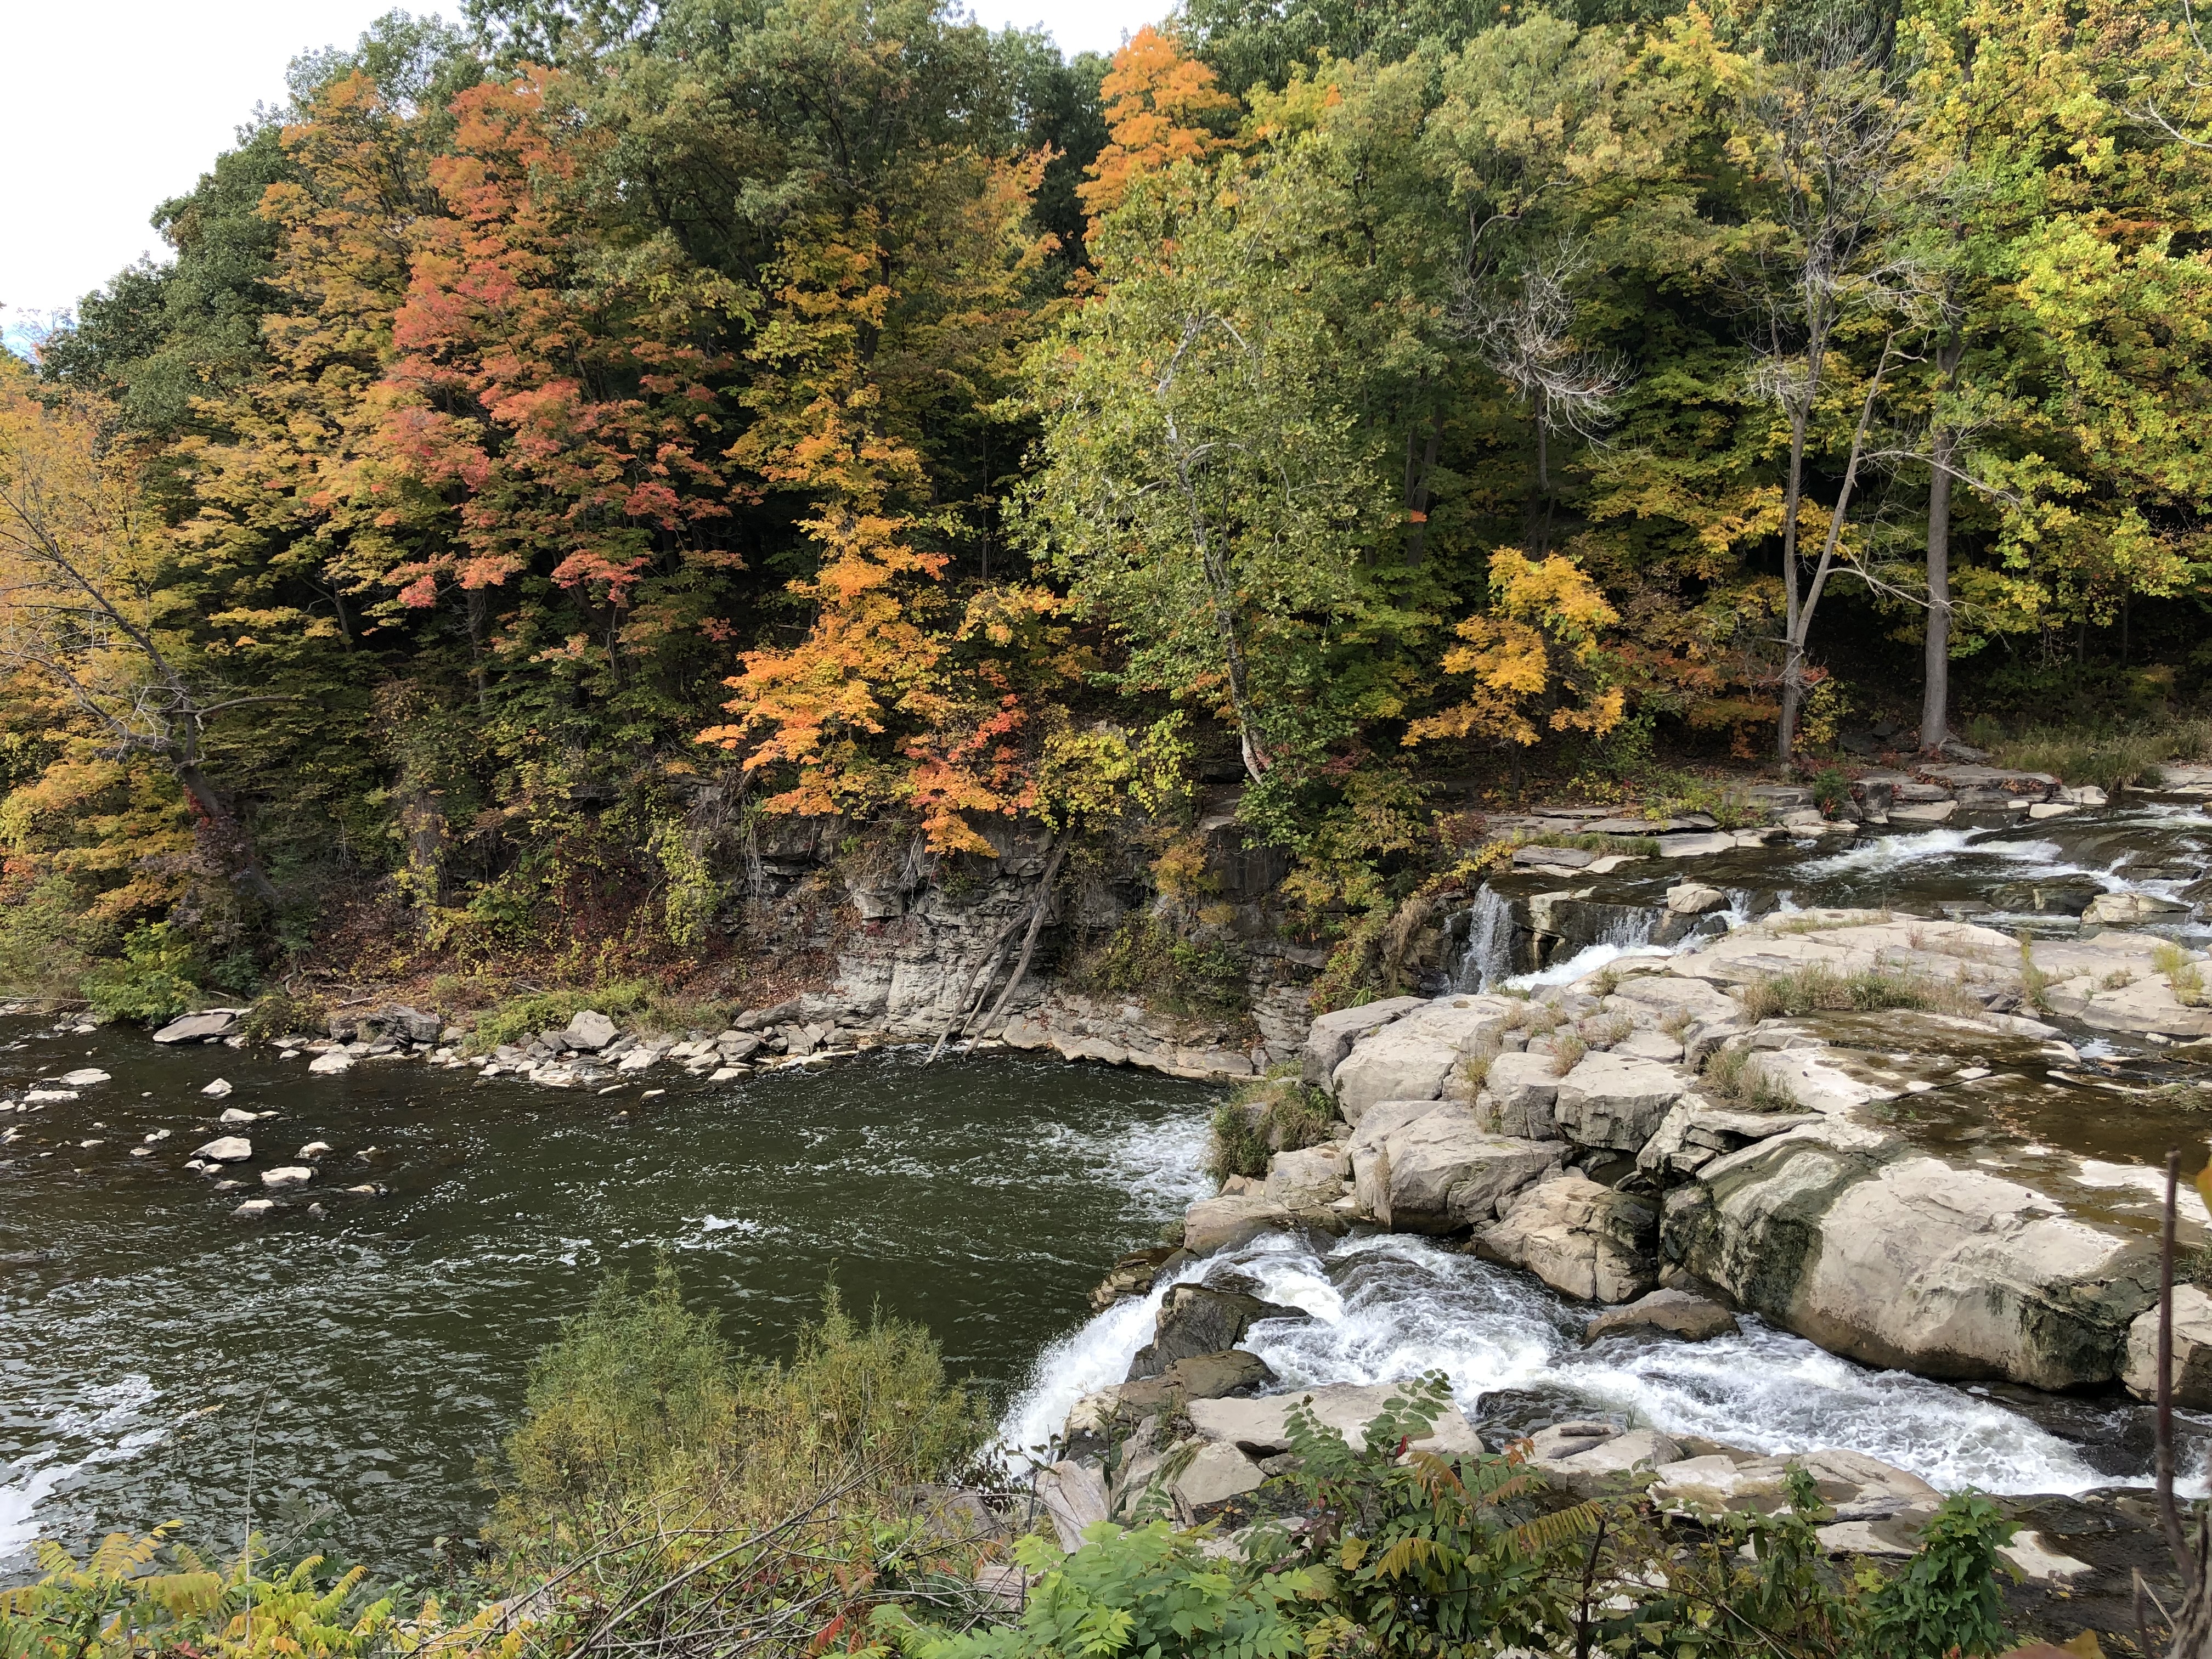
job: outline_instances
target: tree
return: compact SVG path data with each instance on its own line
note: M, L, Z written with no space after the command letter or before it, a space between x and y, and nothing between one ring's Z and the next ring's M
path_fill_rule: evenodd
M1908 109L1887 82L1878 21L1839 10L1816 14L1797 48L1778 62L1745 112L1778 223L1753 258L1748 301L1754 319L1753 382L1778 405L1786 423L1787 457L1781 528L1784 611L1778 753L1789 761L1805 691L1808 641L1820 601L1845 548L1844 532L1887 379L1919 321L1911 307L1923 297L1918 275L1893 233L1909 170ZM1811 571L1804 569L1803 526L1815 416L1836 401L1839 377L1855 416L1841 479ZM1846 348L1858 328L1880 337L1875 362L1851 386Z
M1034 367L1047 418L1041 469L1026 490L1024 519L1034 545L1069 580L1072 598L1112 625L1130 652L1122 684L1218 706L1235 728L1246 774L1258 781L1285 755L1310 749L1328 732L1328 696L1308 673L1322 631L1359 605L1359 560L1378 502L1372 451L1340 394L1341 349L1334 321L1301 270L1301 194L1326 185L1295 156L1251 167L1231 158L1212 173L1188 162L1140 182L1092 239L1100 289L1042 350Z
M1175 33L1147 24L1116 52L1099 88L1109 138L1087 171L1090 181L1078 187L1079 197L1089 216L1089 234L1095 236L1101 219L1125 199L1134 180L1186 161L1200 161L1221 149L1224 142L1207 124L1240 109L1237 99L1216 88L1214 70L1187 53Z
M227 711L272 699L215 686L192 672L176 641L165 641L149 544L162 529L144 505L136 465L103 440L113 414L79 394L47 404L31 388L27 372L12 358L0 357L0 658L41 683L61 708L89 721L99 733L99 751L119 760L143 755L159 761L184 790L221 865L240 890L272 907L278 898L236 817L204 768L204 744L210 725Z

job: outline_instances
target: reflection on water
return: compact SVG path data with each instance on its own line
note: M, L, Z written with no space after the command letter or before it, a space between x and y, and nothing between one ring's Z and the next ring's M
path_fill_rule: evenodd
M0 1058L0 1084L96 1064L114 1080L9 1124L27 1127L0 1166L0 1583L24 1573L28 1540L183 1517L191 1537L234 1548L246 1507L250 1448L258 1525L329 1508L331 1541L384 1570L420 1565L434 1535L472 1536L483 1504L478 1464L513 1422L528 1358L611 1267L648 1273L656 1249L675 1252L691 1294L720 1309L732 1336L781 1350L834 1276L849 1301L923 1320L943 1340L951 1370L1002 1388L1085 1313L1085 1293L1115 1252L1147 1242L1199 1192L1209 1090L1145 1075L1001 1055L924 1068L909 1054L712 1086L654 1074L618 1097L537 1090L401 1063L310 1079L296 1063L215 1046L165 1054L130 1031L64 1038L18 1029ZM393 1196L254 1228L226 1219L234 1203L179 1166L223 1106L279 1114L251 1127L259 1170L320 1139L337 1149L317 1186L331 1188L374 1175ZM148 1160L127 1155L158 1128L174 1132ZM237 1086L219 1103L197 1092L218 1073Z

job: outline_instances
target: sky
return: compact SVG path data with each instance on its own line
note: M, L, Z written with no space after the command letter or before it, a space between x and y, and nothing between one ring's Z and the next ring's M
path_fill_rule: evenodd
M187 191L258 105L282 102L286 64L301 52L351 43L393 0L33 0L6 7L5 55L10 69L0 83L0 153L14 159L0 206L0 331L17 347L138 256L166 252L149 218L157 203ZM969 0L973 15L990 27L1045 27L1065 52L1109 51L1167 9L1165 0Z

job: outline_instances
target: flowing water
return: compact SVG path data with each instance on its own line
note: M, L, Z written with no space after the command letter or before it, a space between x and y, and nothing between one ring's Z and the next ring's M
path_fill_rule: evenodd
M9 1123L29 1126L0 1167L0 1583L25 1572L28 1542L182 1517L191 1538L235 1548L250 1497L257 1524L281 1535L316 1522L331 1543L383 1571L428 1570L434 1538L473 1536L483 1506L478 1465L516 1419L528 1358L613 1267L644 1275L664 1249L733 1336L766 1352L783 1352L833 1277L856 1310L875 1303L931 1327L954 1370L1006 1390L1022 1381L1039 1348L1082 1315L1086 1293L1115 1253L1149 1242L1199 1194L1210 1091L1147 1075L997 1054L925 1068L909 1054L714 1085L647 1075L658 1099L541 1090L410 1064L365 1065L340 1078L306 1077L300 1063L216 1046L165 1053L133 1031L59 1036L12 1021L0 1084L96 1066L113 1079ZM318 1139L334 1146L319 1187L375 1178L392 1195L254 1227L227 1218L236 1200L179 1166L224 1106L277 1114L251 1127L258 1169ZM236 1091L214 1102L197 1091L219 1074ZM152 1158L128 1154L164 1127Z
M325 1541L384 1573L434 1571L436 1538L472 1536L483 1516L483 1463L516 1419L529 1358L612 1267L643 1273L664 1249L739 1340L775 1353L815 1310L824 1283L931 1326L954 1369L1002 1392L1011 1444L1042 1445L1081 1394L1119 1379L1150 1330L1158 1294L1087 1317L1086 1292L1117 1252L1149 1241L1207 1185L1200 1171L1213 1091L1121 1071L999 1054L925 1066L903 1053L716 1085L658 1075L606 1098L393 1063L313 1079L263 1051L158 1050L135 1032L70 1033L0 1021L0 1091L91 1065L113 1078L26 1116L0 1157L0 1583L25 1575L28 1542L179 1517L199 1542L234 1547L243 1523ZM2062 1400L2014 1388L1958 1388L1856 1365L1749 1319L1741 1335L1701 1345L1624 1340L1583 1349L1579 1313L1529 1279L1422 1238L1355 1235L1324 1249L1279 1236L1188 1269L1310 1315L1258 1326L1249 1343L1291 1384L1382 1381L1440 1368L1492 1437L1593 1413L1773 1450L1842 1444L1886 1458L1943 1486L2057 1493L2146 1478L2145 1413L2118 1395ZM2108 890L2174 891L2203 873L2212 824L2197 809L2157 804L1988 831L1951 830L1739 852L1686 865L1645 860L1588 884L1602 926L1516 977L1559 983L1649 944L1667 886L1687 877L1731 892L1730 921L1791 904L1990 905L1974 920L2054 933L2078 925L2045 896ZM1961 1102L1967 1116L1917 1132L2034 1142L2124 1207L2148 1210L2148 1167L2175 1139L2202 1143L2205 1124L2156 1085L2200 1066L2128 1039L2084 1040L2082 1075L2029 1098ZM235 1200L179 1167L224 1105L276 1114L252 1126L258 1169L318 1139L332 1145L319 1187L376 1179L392 1195L253 1227L227 1219ZM1486 890L1468 920L1455 978L1467 988L1515 979L1508 895ZM236 1086L222 1101L198 1092L219 1073Z

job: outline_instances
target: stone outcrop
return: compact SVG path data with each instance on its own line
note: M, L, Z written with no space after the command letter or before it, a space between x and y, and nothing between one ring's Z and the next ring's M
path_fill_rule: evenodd
M1613 1304L1632 1301L1654 1288L1657 1269L1653 1253L1658 1214L1652 1202L1604 1187L1581 1176L1567 1175L1541 1182L1522 1193L1504 1208L1501 1219L1477 1236L1483 1252L1498 1261L1528 1270L1554 1289L1580 1299Z
M1686 1085L1681 1073L1662 1064L1602 1053L1587 1055L1559 1080L1553 1113L1561 1135L1580 1146L1608 1148L1636 1154L1649 1141Z
M1694 1184L1668 1194L1663 1223L1667 1255L1771 1322L1860 1361L1944 1376L1999 1378L2055 1390L2094 1384L2118 1375L2130 1323L2154 1299L2156 1267L2147 1242L2100 1230L2066 1215L2044 1194L2019 1182L1923 1155L1881 1133L1845 1123L1795 1128L1705 1166Z
M1385 1225L1398 1231L1443 1233L1474 1225L1494 1214L1500 1201L1559 1166L1568 1148L1560 1141L1533 1141L1485 1132L1472 1109L1448 1102L1412 1117L1379 1137L1355 1139L1352 1152L1356 1198L1361 1208Z
M1403 1385L1385 1383L1370 1385L1339 1384L1252 1399L1192 1401L1187 1411L1196 1433L1206 1439L1231 1443L1252 1456L1267 1456L1289 1449L1288 1423L1292 1410L1304 1404L1320 1425L1335 1429L1358 1445L1365 1429ZM1411 1443L1415 1448L1446 1454L1469 1455L1482 1450L1480 1439L1456 1406L1449 1407L1435 1422L1431 1433Z
M2212 1298L2195 1285L2180 1285L2175 1290L2172 1325L2172 1400L2177 1406L2193 1410L2212 1410ZM2140 1314L2129 1328L2122 1379L2128 1390L2140 1400L2155 1400L2157 1390L2158 1311L2154 1306Z
M1660 1333L1687 1341L1702 1341L1740 1333L1740 1326L1733 1312L1716 1301L1680 1289L1661 1288L1595 1316L1583 1330L1586 1345L1611 1335Z
M1447 1083L1463 1075L1467 1061L1494 1043L1519 1009L1510 998L1485 996L1458 996L1439 999L1423 1010L1400 1016L1365 1039L1355 1042L1332 1075L1330 1085L1340 1113L1356 1127L1370 1106L1382 1100L1435 1099L1445 1094Z

